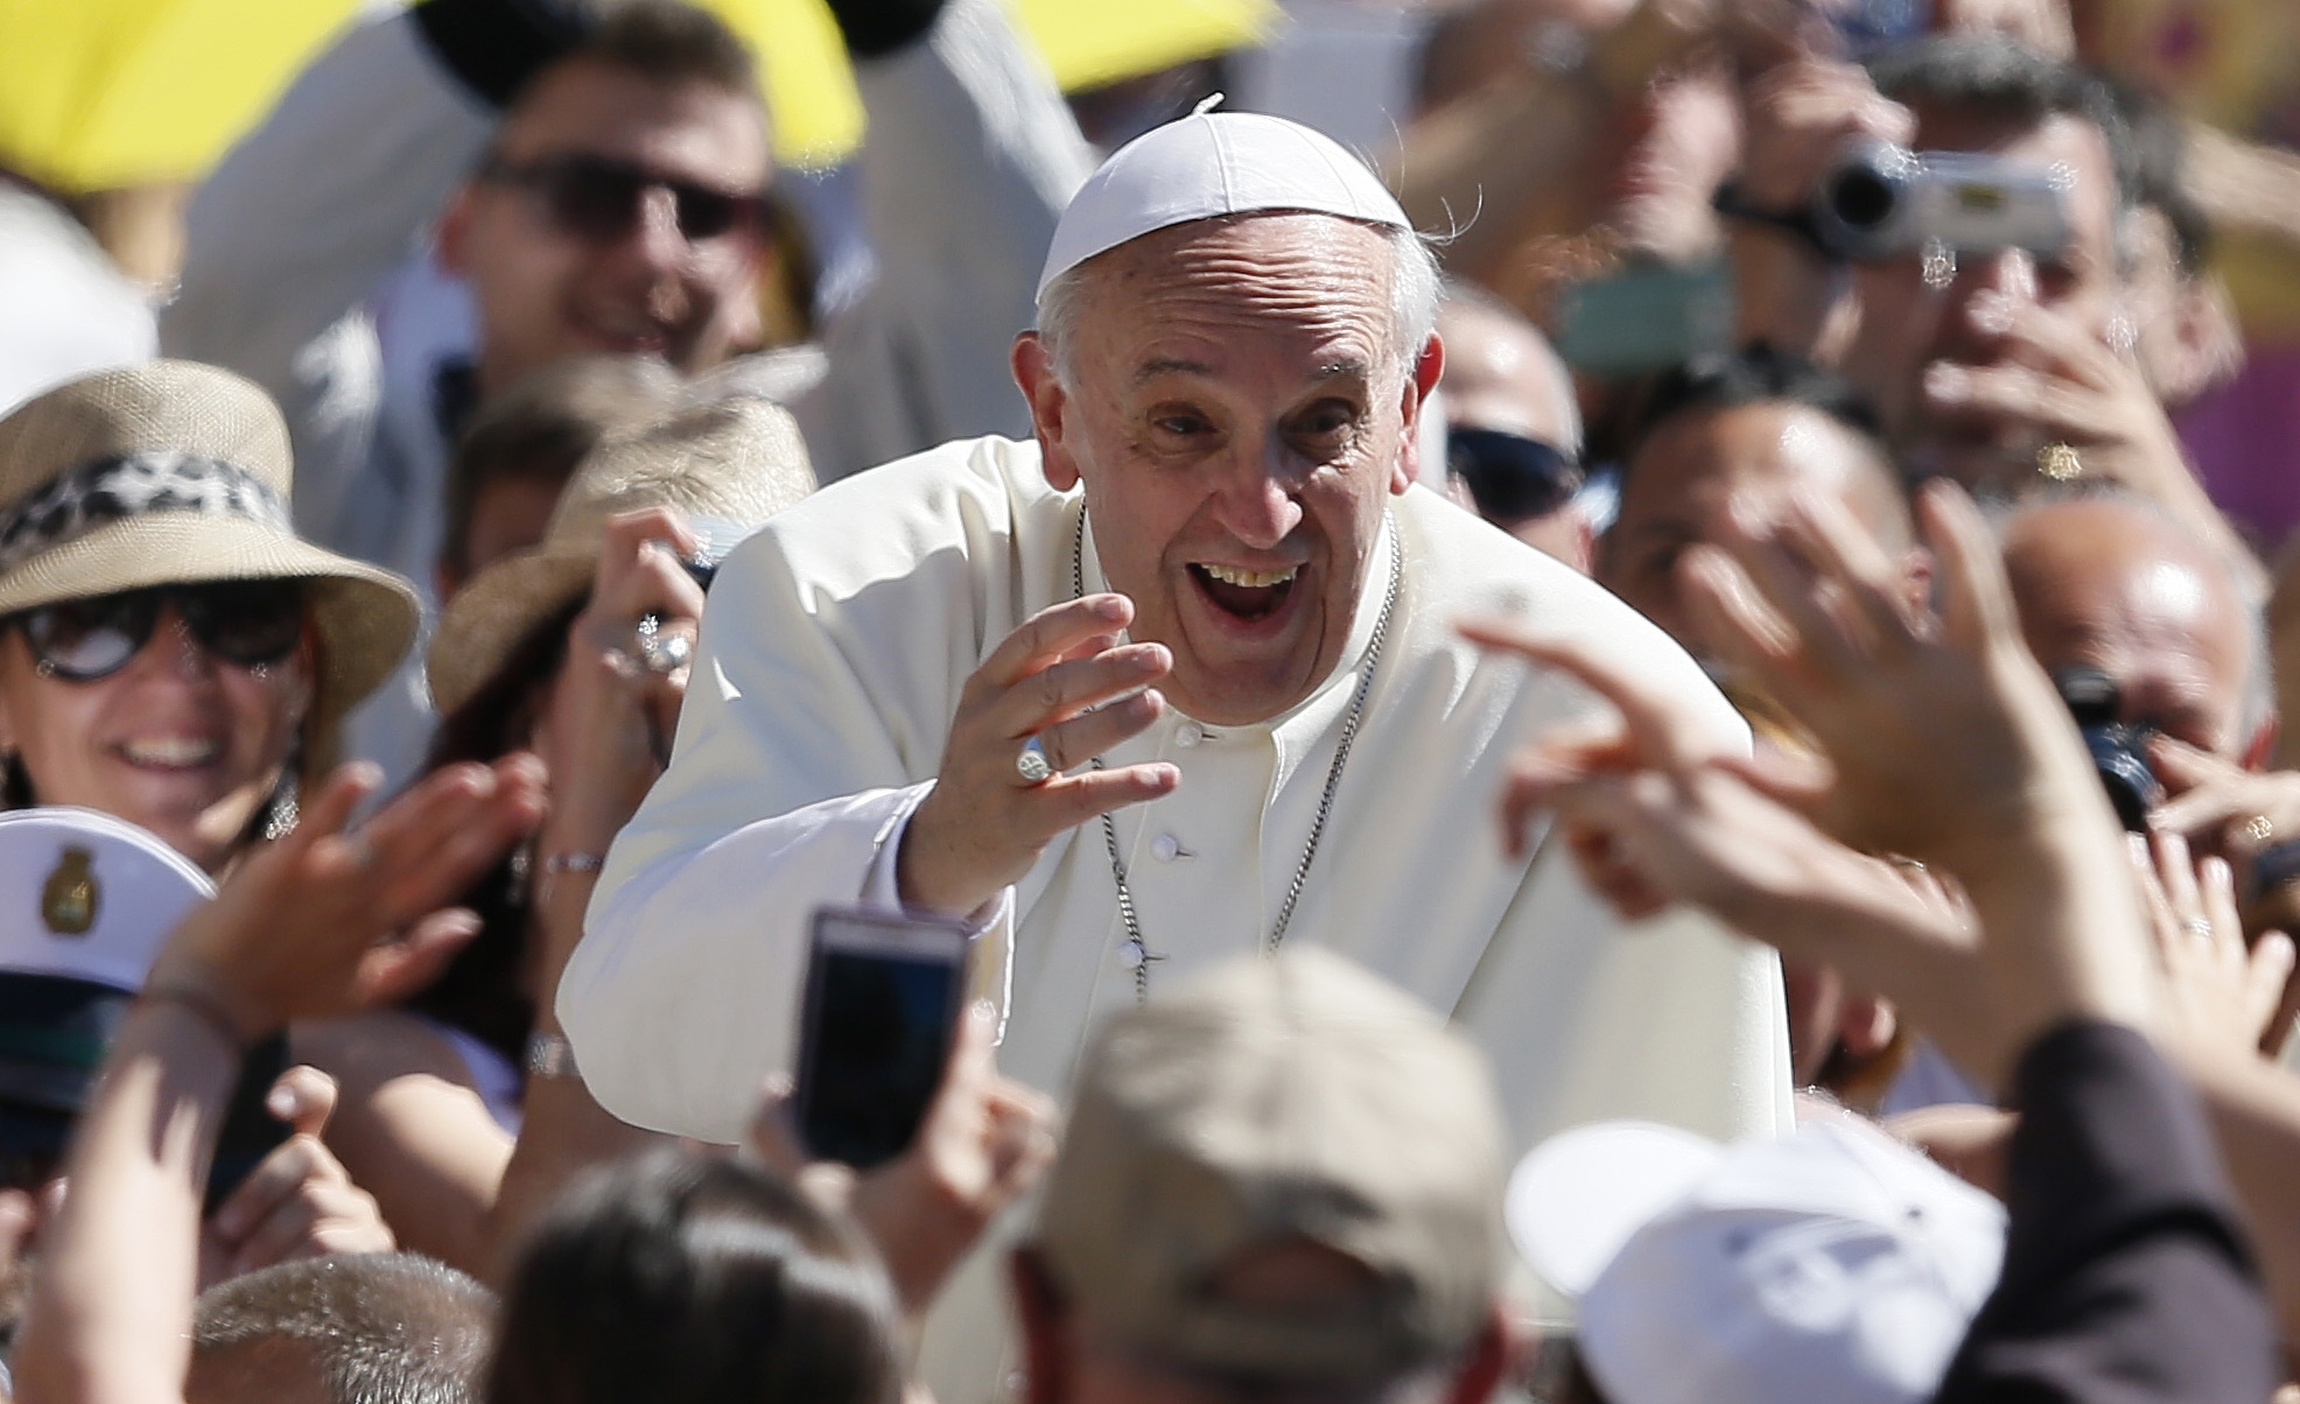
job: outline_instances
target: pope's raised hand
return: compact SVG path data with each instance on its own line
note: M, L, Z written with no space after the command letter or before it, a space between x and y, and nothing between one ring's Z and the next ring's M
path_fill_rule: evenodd
M911 816L898 857L898 886L905 904L958 916L972 914L1028 871L1051 839L1097 815L1172 793L1181 779L1177 767L1162 762L1068 773L1154 724L1165 703L1154 685L1172 669L1171 655L1163 645L1118 642L1133 617L1133 604L1121 594L1098 594L1050 607L1034 616L1001 642L964 685L935 786ZM1032 780L1017 763L1033 742L1045 760L1046 779Z

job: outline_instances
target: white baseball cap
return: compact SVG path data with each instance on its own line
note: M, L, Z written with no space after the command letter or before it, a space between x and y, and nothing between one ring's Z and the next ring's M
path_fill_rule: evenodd
M216 893L205 872L147 830L97 811L48 806L0 814L0 1099L67 1112L79 1105L125 1006L139 990L163 941L187 912Z
M1866 1122L1851 1116L1805 1127L1789 1137L1725 1148L1678 1130L1639 1123L1609 1123L1576 1129L1546 1142L1521 1162L1508 1190L1507 1219L1521 1252L1554 1286L1580 1298L1579 1353L1612 1404L1773 1404L1790 1399L1836 1404L1917 1404L1931 1398L2002 1266L2004 1207Z
M1190 115L1155 128L1117 150L1086 180L1059 218L1036 291L1041 298L1052 280L1092 257L1157 230L1197 220L1257 212L1324 213L1369 224L1405 229L1411 227L1398 201L1364 162L1315 129L1269 115L1211 111L1219 94Z

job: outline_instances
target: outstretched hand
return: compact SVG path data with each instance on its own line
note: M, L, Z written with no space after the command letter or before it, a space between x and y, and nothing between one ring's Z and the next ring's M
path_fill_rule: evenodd
M471 912L442 907L541 818L542 772L533 757L517 754L491 766L455 765L429 775L355 831L346 831L351 814L381 780L374 766L340 767L311 796L294 831L252 855L224 881L217 897L183 920L156 958L145 987L153 994L175 994L229 1021L244 1047L295 1019L340 1015L391 1001L423 986L478 928Z
M2157 992L2138 900L2119 849L2118 829L2066 711L2022 643L1999 553L1972 505L1956 488L1934 487L1923 500L1924 525L1941 566L1944 613L1937 618L1909 601L1885 552L1837 505L1801 498L1782 523L1751 521L1738 503L1731 552L1697 547L1683 569L1706 633L1732 663L1806 727L1824 752L1817 763L1739 760L1702 743L1697 712L1679 699L1647 692L1592 653L1479 625L1469 636L1573 673L1620 710L1616 729L1534 748L1519 760L1504 798L1504 823L1519 827L1534 808L1555 807L1581 867L1615 904L1633 913L1669 900L1693 901L1796 957L1839 965L1854 982L1900 999L1971 1069L1992 1078L2045 1027L2078 1015L2152 1025ZM1975 943L1952 911L1933 911L1853 849L1931 859L1965 884L1984 937Z

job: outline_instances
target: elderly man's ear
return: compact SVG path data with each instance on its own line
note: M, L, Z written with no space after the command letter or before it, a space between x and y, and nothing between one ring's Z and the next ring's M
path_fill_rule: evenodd
M1393 473L1391 487L1392 494L1403 494L1419 477L1420 436L1418 432L1420 415L1429 395L1442 379L1445 357L1442 339L1433 332L1421 350L1411 375L1406 378L1401 405L1403 429L1397 465Z
M1030 407L1033 433L1042 449L1042 469L1050 484L1060 491L1068 491L1080 480L1075 459L1067 447L1062 414L1068 403L1068 392L1057 373L1052 350L1035 329L1018 333L1010 352L1010 366L1015 380Z

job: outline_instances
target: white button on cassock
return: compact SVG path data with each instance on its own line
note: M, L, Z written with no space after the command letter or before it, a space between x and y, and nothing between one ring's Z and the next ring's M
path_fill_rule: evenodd
M1150 850L1154 860L1164 863L1174 861L1181 853L1181 845L1176 836L1170 833L1156 835L1151 843Z
M1205 737L1205 731L1194 723L1185 722L1178 727L1174 738L1176 746L1181 749L1190 749L1196 747Z

